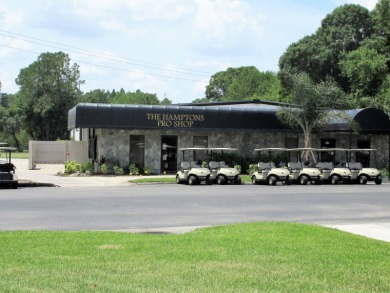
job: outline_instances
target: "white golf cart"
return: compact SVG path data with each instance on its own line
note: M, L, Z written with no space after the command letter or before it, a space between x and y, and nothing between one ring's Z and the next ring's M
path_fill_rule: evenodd
M316 149L319 157L318 162L316 166L320 169L321 173L321 179L323 183L337 184L341 182L346 184L351 182L352 174L350 170L346 165L346 163L341 163L335 160L336 158L336 153L340 153L345 152L345 149L339 148L327 148L329 149L323 148L325 149Z
M182 148L178 150L182 152L182 156L183 160L178 166L178 170L176 176L176 183L180 184L181 183L186 183L190 185L195 185L199 184L203 182L209 185L211 184L210 175L210 169L203 167L197 162L191 160L191 154L197 151L202 151L206 148ZM185 156L186 152L188 160L185 160ZM194 159L193 155L192 159Z
M0 157L0 186L5 187L10 187L14 189L17 189L18 185L18 180L17 176L15 172L16 167L12 164L11 159L11 155L12 151L14 151L17 149L10 147L0 147L0 152L4 152L5 154L5 160L2 160L2 157ZM4 143L1 144L4 145Z
M310 153L313 159L314 163L316 163L314 154L317 150L313 148L295 148L286 150L290 153L290 161L291 159L291 154L296 152L296 158L297 158L296 162L289 161L288 166L291 178L293 183L298 183L302 185L306 185L310 182L311 183L320 184L322 183L321 176L321 172L319 168L308 165L311 163L308 160L303 162L302 160L305 153Z
M382 182L382 177L380 173L376 167L376 149L346 149L347 155L347 161L346 165L351 171L352 175L351 179L353 183L365 184L369 181L374 181L379 186ZM368 157L368 160L370 160L369 154L374 152L375 159L374 157L375 167L363 167L362 163L358 161L358 155L361 154ZM354 160L352 160L353 153L355 156ZM368 161L368 166L371 163Z
M272 163L272 153L279 152L285 152L288 150L285 148L263 148L259 149L255 149L254 151L259 153L259 157L262 151L268 153L268 162L259 162L257 165L256 170L251 177L252 184L266 183L270 185L276 185L278 181L287 185L291 185L291 179L289 170L285 167L279 166L277 167L273 161Z
M217 184L222 185L229 183L232 183L240 186L241 182L240 171L233 167L229 167L223 160L218 162L213 160L213 152L219 152L234 151L238 150L234 148L207 148L210 152L210 157L211 159L208 165L211 173L210 178L212 182L216 182Z

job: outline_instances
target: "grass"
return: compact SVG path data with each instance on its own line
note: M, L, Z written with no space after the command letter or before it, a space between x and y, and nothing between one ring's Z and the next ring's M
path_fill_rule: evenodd
M0 292L7 292L390 292L390 244L326 228L309 225L286 223L252 223L206 228L182 235L158 234L129 234L117 232L40 232L32 231L0 232Z
M29 154L28 151L26 152L12 152L11 156L12 160L13 158L18 159L27 159L29 158ZM0 158L5 158L6 154L4 152L0 152Z

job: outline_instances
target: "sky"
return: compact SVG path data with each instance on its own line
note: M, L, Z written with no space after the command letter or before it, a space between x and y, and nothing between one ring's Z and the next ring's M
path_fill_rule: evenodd
M20 88L14 83L21 70L36 61L41 53L61 51L67 53L72 61L80 66L81 78L85 83L80 87L83 92L99 89L113 91L122 89L133 92L138 89L144 92L156 94L160 100L167 98L174 103L186 103L205 96L205 88L213 74L231 67L254 66L261 71L278 71L278 61L289 45L308 35L315 33L324 18L336 8L347 3L360 4L371 11L379 0L174 0L14 0L0 0L0 79L3 93L16 93Z

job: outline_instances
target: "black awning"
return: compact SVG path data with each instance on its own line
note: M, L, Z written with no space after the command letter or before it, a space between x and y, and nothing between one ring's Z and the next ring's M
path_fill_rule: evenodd
M277 118L275 109L238 108L218 107L211 107L163 105L150 106L146 105L128 105L106 104L79 104L69 111L68 118L68 129L79 128L134 129L162 129L166 130L170 129L185 130L232 130L236 129L281 131L286 130L292 130L287 126L282 124Z
M68 118L68 129L81 128L126 129L156 129L173 130L209 130L213 131L234 130L298 131L286 125L282 124L276 116L278 108L274 106L268 108L266 107L237 107L162 105L129 105L107 104L79 104L69 111ZM346 112L353 120L359 123L360 131L366 133L390 133L390 119L382 110L371 108L351 110ZM322 129L325 131L333 131L350 132L351 128L347 121L341 120L330 123Z

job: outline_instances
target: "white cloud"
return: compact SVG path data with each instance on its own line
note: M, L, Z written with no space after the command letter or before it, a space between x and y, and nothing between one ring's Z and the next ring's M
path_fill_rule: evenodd
M24 18L24 14L21 10L17 9L9 9L9 8L2 5L0 5L0 27L5 30L7 30L20 26L23 22Z
M367 8L370 10L372 10L378 2L378 0L333 0L331 1L337 5L350 4L358 4Z

